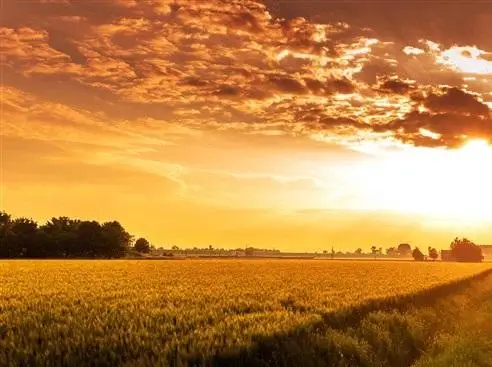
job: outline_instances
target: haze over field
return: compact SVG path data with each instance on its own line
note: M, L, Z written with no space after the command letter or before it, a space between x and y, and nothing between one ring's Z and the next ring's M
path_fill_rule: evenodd
M454 236L466 236L481 244L492 243L492 149L489 142L492 137L492 73L491 2L449 3L374 2L370 4L326 1L180 0L32 1L2 0L0 36L2 78L1 111L1 209L44 221L54 214L102 220L117 219L133 234L146 237L154 244L237 246L251 245L293 251L316 251L333 244L340 250L376 245L388 247L405 241L422 246L447 247Z

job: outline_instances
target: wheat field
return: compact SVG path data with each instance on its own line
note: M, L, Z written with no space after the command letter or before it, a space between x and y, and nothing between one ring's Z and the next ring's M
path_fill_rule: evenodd
M114 261L49 260L45 261L0 261L0 360L16 366L20 363L35 364L82 365L90 360L97 365L135 364L148 365L178 365L200 360L252 344L259 337L305 327L320 319L326 313L359 305L369 300L399 297L470 276L490 268L490 264L427 263L375 261L279 260L191 260L169 261L118 260Z

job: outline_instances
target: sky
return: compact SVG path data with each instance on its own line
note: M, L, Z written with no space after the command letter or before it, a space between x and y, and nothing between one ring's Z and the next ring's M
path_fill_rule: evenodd
M133 235L146 237L155 245L242 247L246 245L290 251L352 250L357 248L388 247L404 242L419 246L447 247L455 236L465 236L481 244L492 243L492 111L492 3L485 1L420 1L166 0L2 0L0 29L1 85L0 164L0 207L15 216L26 216L42 222L54 216L120 221Z

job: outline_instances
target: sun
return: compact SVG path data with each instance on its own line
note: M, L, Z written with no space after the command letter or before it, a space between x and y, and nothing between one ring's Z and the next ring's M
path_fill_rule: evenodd
M492 155L492 147L487 140L479 139L474 139L469 141L459 149L460 153L464 156L471 159L476 159L480 160Z
M359 189L363 191L363 200L366 208L388 210L405 213L417 213L425 216L445 218L457 222L479 223L485 221L492 221L492 169L492 146L485 140L474 139L467 142L461 147L457 149L442 149L416 148L390 154L381 161L361 168L354 179L359 183Z

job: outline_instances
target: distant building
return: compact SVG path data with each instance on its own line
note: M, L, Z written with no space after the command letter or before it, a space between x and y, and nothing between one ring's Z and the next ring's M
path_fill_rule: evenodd
M480 245L480 247L482 250L482 255L483 255L485 259L492 259L492 245Z
M451 250L441 250L441 260L444 261L456 261L456 260L452 254Z

